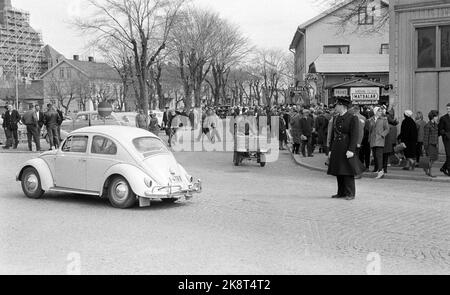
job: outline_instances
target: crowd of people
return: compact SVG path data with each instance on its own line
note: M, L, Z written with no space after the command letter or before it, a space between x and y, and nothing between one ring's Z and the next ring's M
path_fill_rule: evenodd
M55 108L52 104L48 104L46 113L41 111L40 105L36 104L37 105L30 105L28 110L22 116L13 105L7 105L5 111L2 115L2 126L4 130L6 142L2 149L17 149L20 142L19 137L19 125L23 125L26 127L27 141L29 151L33 151L32 147L33 141L38 152L42 151L40 141L44 125L47 133L50 146L50 150L59 148L61 140L61 125L63 121L63 114L61 110Z
M433 163L438 160L439 148L439 137L442 137L447 156L447 160L439 171L450 177L450 103L447 107L448 113L439 118L438 110L431 110L426 119L421 111L414 112L407 109L400 118L396 116L393 105L388 106L384 105L368 106L352 105L347 111L358 118L358 136L356 154L362 165L362 172L369 171L372 166L377 179L383 178L387 173L390 166L400 166L405 170L413 170L420 165L428 176L433 177L437 176L432 171ZM202 124L202 133L213 142L221 139L216 129L218 120L228 117L235 117L241 115L252 116L257 119L262 116L266 116L269 129L271 122L271 117L276 115L279 119L279 130L280 150L286 149L288 141L292 142L293 153L300 154L304 157L314 157L315 151L328 155L331 145L330 141L333 130L333 120L339 115L335 105L326 106L322 104L309 106L293 104L287 104L268 107L255 106L215 107L204 107L201 111L201 121L196 119L195 110L185 111L165 110L162 127L170 138L179 126L173 126L172 119L179 115L186 116L189 125L196 129L198 124Z

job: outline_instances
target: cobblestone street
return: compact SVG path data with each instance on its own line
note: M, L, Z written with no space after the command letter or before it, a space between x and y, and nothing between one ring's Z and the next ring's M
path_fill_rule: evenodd
M190 172L204 180L204 192L193 200L172 205L156 204L149 208L122 210L113 209L107 201L89 197L61 194L50 194L39 200L29 200L23 195L19 183L14 182L14 175L21 162L33 156L29 154L0 154L1 169L0 218L0 273L36 273L65 274L68 254L74 252L81 254L82 274L285 274L365 274L369 264L368 255L373 251L381 257L381 274L450 274L450 185L445 183L417 182L385 179L382 183L369 178L357 182L358 195L356 201L334 200L329 197L336 191L335 179L322 173L304 169L296 164L289 153L284 152L278 161L261 168L254 163L246 163L239 167L232 166L232 153L175 153L177 158Z

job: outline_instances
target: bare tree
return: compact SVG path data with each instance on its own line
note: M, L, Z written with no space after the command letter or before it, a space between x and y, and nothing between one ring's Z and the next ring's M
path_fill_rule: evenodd
M388 1L380 0L355 0L349 3L347 0L314 0L317 5L326 9L340 8L332 15L336 18L333 22L340 30L342 34L352 28L352 33L359 33L363 34L372 33L378 33L382 32L388 28L389 18L389 5ZM358 25L361 23L366 24L362 26Z
M245 57L250 51L249 40L243 36L238 27L231 24L225 20L220 20L217 28L218 44L218 51L212 62L211 78L206 80L209 85L210 85L214 99L214 104L217 105L226 99L226 92L229 76L233 66L237 66Z
M167 40L170 32L174 25L178 13L185 0L87 0L93 8L93 14L83 19L78 19L74 22L77 28L82 32L91 35L94 43L104 41L121 43L126 48L132 52L135 73L139 91L139 95L138 100L141 108L147 112L149 108L148 75L148 70L153 64L160 53L165 49Z
M67 115L69 109L72 102L76 99L78 90L80 86L80 80L59 80L55 78L50 76L48 83L45 83L46 90L45 92L49 95L50 99L56 101L58 105L65 109L64 113Z
M174 62L178 65L181 79L183 84L185 99L185 107L190 108L192 105L192 94L194 94L195 107L199 107L201 103L201 98L203 90L202 87L206 77L210 71L212 66L212 62L217 55L220 37L217 33L221 22L218 14L191 7L180 13L180 20L177 24L176 29L172 31L172 41L176 52Z

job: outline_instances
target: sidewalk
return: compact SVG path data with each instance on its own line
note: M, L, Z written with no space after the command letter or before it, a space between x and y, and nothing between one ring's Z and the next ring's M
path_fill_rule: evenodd
M11 149L13 148L7 149L3 149L3 148L5 144L3 141L1 145L0 146L0 153L28 153L41 154L38 152L36 152L36 147L33 141L32 147L33 151L31 153L28 149L28 145L27 141L20 141L17 149ZM50 147L48 143L43 139L40 140L41 148L42 152L47 151L48 151Z
M384 175L384 179L412 180L413 181L422 181L441 182L450 183L450 177L444 175L439 171L440 167L444 164L441 162L436 162L433 167L433 173L439 177L433 178L426 176L422 168L417 168L413 171L406 171L402 170L402 167L397 167L393 166L388 168L388 174ZM301 166L308 169L321 172L326 173L328 168L325 164L327 157L323 154L314 153L314 157L309 158L309 157L306 158L301 155L294 155L290 147L291 154L296 163ZM376 174L371 172L367 172L363 174L363 178L375 178Z

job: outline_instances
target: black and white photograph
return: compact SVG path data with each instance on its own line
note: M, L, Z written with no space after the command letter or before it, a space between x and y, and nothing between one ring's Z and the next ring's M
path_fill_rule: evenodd
M179 292L269 294L280 286L268 276L333 276L450 275L450 0L11 0L0 0L0 243L0 275L90 276L103 275L185 276L165 288ZM241 276L239 280L217 280L223 276ZM217 277L214 281L200 277Z

